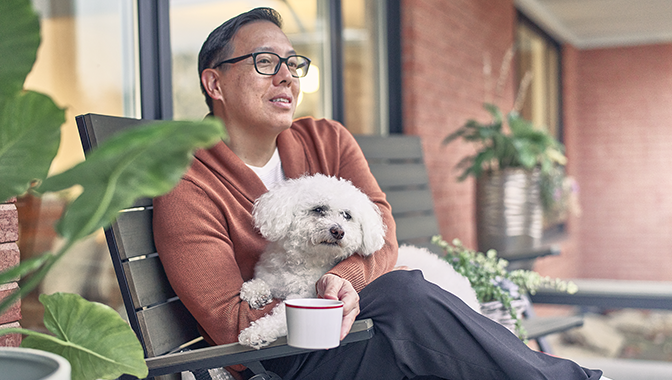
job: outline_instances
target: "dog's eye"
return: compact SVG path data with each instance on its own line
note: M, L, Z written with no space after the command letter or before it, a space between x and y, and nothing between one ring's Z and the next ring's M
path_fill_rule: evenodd
M342 211L341 214L345 220L350 220L352 217L349 212L345 211Z
M312 213L313 212L317 213L323 216L325 215L327 211L325 207L319 206L312 209Z

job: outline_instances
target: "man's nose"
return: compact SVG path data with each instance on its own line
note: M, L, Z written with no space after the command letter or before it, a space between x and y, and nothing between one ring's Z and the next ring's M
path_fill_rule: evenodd
M278 71L274 76L274 77L280 79L280 83L285 80L289 82L291 82L292 78L293 78L288 66L287 62L286 61L284 62L280 62L280 68L279 66Z

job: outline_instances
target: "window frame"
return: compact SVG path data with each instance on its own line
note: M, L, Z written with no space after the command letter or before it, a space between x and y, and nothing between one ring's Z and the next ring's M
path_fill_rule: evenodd
M137 0L137 18L138 26L140 94L141 118L171 120L173 116L172 72L170 34L170 2L161 0ZM403 124L401 68L400 14L401 4L400 0L384 1L387 29L387 73L388 99L381 99L382 104L387 104L388 130L390 134L403 133ZM345 121L343 68L343 26L341 0L329 1L329 52L332 62L330 75L332 82L330 105L332 112L331 118L340 122Z

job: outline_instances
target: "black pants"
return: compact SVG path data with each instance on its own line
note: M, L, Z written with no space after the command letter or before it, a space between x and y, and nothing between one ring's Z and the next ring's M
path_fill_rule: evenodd
M374 321L375 335L368 341L354 343L333 349L266 361L264 365L268 369L279 374L285 380L356 380L393 380L414 379L484 380L493 379L526 380L547 379L572 380L584 379L597 380L601 378L602 371L585 369L573 362L531 350L506 328L475 312L455 296L424 280L420 271L400 271L390 272L374 281L360 293L360 318L370 318Z

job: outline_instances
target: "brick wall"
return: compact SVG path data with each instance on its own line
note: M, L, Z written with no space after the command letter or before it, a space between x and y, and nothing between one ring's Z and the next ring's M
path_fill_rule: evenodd
M403 0L401 8L404 124L405 134L421 135L441 232L446 239L459 238L468 246L476 247L474 204L474 180L456 183L457 171L453 168L459 160L471 152L473 148L457 141L446 147L441 146L440 141L470 118L488 120L488 115L481 106L485 99L485 82L483 72L484 54L491 57L493 70L497 76L502 58L514 39L515 11L512 0L497 1L485 0ZM505 109L510 109L513 102L513 80L509 77L503 101L497 102Z
M579 181L582 216L568 221L569 238L562 243L562 256L540 259L534 269L551 276L633 279L672 280L672 262L667 251L672 248L672 197L668 193L672 179L668 166L672 157L672 44L635 47L583 50L563 45L563 121L569 166L567 171ZM483 56L489 54L496 75L503 55L514 39L515 11L512 1L464 0L404 0L402 4L402 50L404 125L405 133L419 135L422 139L441 231L445 238L459 237L469 246L475 247L474 183L471 179L461 183L456 182L455 164L473 150L459 141L443 148L439 141L470 118L488 120L480 105L484 100ZM509 78L504 97L497 103L507 111L510 107L514 96L513 78Z
M10 202L0 204L0 271L19 264L20 259L19 250L17 245L18 235L18 213L15 204L15 199ZM0 329L11 327L19 327L19 320L21 319L20 300L7 310L4 314L0 315ZM20 344L21 338L20 334L0 335L0 346L16 347ZM4 298L8 293L15 290L18 286L16 282L6 284L0 284L0 299Z
M576 174L581 186L581 202L584 211L576 234L582 255L582 275L586 277L655 280L672 280L672 260L669 253L672 248L672 197L669 190L672 184L672 57L672 43L647 46L580 51L577 64L576 123L571 131L574 136L570 146L570 162L576 162Z

